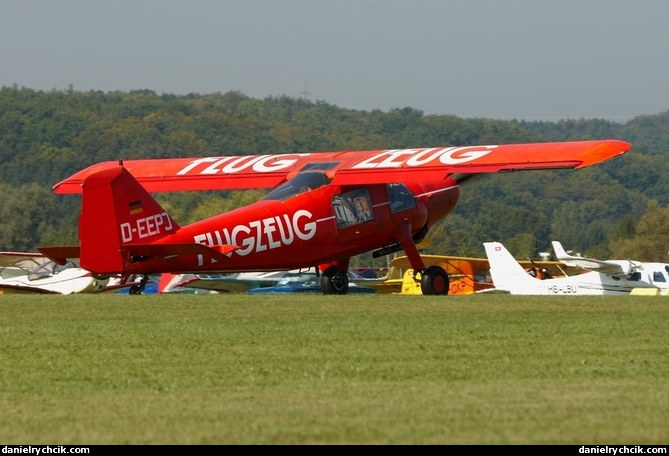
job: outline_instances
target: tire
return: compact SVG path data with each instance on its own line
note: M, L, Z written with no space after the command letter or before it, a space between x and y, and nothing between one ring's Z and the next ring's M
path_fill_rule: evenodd
M447 295L449 290L449 278L444 269L438 266L430 266L422 273L421 282L421 290L424 295Z
M324 294L341 294L339 295L347 294L348 290L348 276L346 271L339 271L336 266L330 266L322 273L321 280L321 287Z
M142 289L141 287L137 285L134 285L129 288L129 295L139 295L142 293Z

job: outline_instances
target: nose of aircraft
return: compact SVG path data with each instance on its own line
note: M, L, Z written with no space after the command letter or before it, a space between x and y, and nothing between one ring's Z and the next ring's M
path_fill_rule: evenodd
M454 179L450 177L440 182L425 183L421 183L422 188L428 205L428 228L432 226L444 218L456 207L459 197L460 192L458 182Z

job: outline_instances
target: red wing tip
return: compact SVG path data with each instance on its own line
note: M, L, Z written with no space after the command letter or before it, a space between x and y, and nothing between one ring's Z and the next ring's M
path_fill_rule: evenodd
M575 168L577 169L582 168L606 161L630 151L633 147L631 143L621 140L612 140L599 141L595 146L585 151L582 163Z

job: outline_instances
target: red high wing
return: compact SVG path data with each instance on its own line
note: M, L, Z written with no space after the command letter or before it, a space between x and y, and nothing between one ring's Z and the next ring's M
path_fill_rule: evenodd
M632 145L619 139L583 141L407 149L333 152L294 154L129 160L123 161L123 165L148 192L265 188L272 188L284 182L297 173L306 169L327 170L337 184L366 184L415 181L439 181L454 173L487 173L533 169L577 169L605 161L631 150ZM118 166L118 162L102 162L87 168L56 184L53 191L58 194L81 193L81 184L87 176L108 168Z

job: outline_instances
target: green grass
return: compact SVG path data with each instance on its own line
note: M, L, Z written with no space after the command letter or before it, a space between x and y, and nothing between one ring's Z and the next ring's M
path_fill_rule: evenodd
M317 295L163 295L0 296L0 441L9 444L666 444L669 439L669 297L523 297L504 295L448 296L353 295L337 297Z

